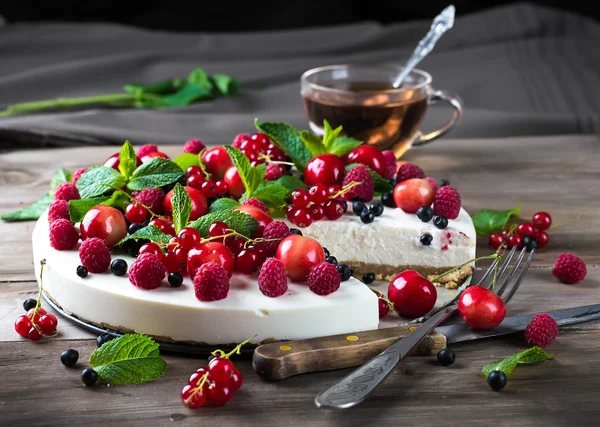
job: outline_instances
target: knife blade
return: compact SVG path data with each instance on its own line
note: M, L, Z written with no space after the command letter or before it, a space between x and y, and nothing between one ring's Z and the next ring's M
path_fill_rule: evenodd
M264 344L257 347L253 355L253 366L258 375L268 380L280 380L297 374L353 367L361 365L374 357L419 326L418 324L407 324L384 329L308 339ZM510 334L525 330L535 313L507 317L498 327L490 330L474 330L463 323L438 327L421 342L411 355L431 356L450 344ZM543 312L550 315L562 326L600 319L600 304Z

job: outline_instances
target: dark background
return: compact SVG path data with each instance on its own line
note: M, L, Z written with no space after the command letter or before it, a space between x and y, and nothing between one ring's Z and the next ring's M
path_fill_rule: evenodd
M158 0L127 1L121 0L2 0L0 4L0 13L8 22L27 21L114 22L152 29L193 32L218 32L259 31L341 24L368 20L386 23L407 21L417 19L430 19L450 3L456 6L458 15L471 13L490 7L515 3L511 1L449 1L427 0L413 1L391 0L368 0L360 1L346 0L296 1L274 0L248 1ZM593 7L594 2L562 1L532 1L528 3L550 6L579 13L599 19L600 11Z

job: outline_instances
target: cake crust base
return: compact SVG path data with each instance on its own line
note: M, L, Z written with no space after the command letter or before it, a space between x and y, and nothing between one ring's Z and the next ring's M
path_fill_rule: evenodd
M414 270L423 276L431 280L443 273L450 270L455 267L450 266L446 267L436 267L408 265L384 265L361 262L344 262L351 266L353 270L353 275L360 280L364 274L370 272L375 274L376 280L391 281L399 273L406 270ZM448 289L457 289L466 279L472 275L473 269L472 265L467 265L445 276L438 281L432 283L438 287L444 287Z

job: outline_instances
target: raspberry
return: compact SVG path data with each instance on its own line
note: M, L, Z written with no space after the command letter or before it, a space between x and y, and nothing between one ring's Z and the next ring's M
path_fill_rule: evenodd
M156 145L152 144L145 144L139 148L137 153L137 157L141 158L143 156L153 152L158 152L158 148Z
M276 180L282 176L284 174L283 167L279 165L275 165L271 164L266 167L265 178L265 180L272 181Z
M586 265L580 258L573 254L569 253L561 253L558 257L552 270L552 274L560 280L561 282L569 284L574 284L579 282L584 279L587 273Z
M132 284L138 288L146 290L154 289L159 287L166 274L166 270L158 257L153 253L147 252L138 256L131 265L129 269L129 279Z
M323 262L311 268L308 278L309 289L313 292L319 295L327 295L332 293L339 289L341 281L341 277L336 266L334 264L327 262Z
M249 206L253 206L258 208L269 214L270 214L269 210L263 202L257 199L253 198L249 198L242 203L242 205Z
M162 209L164 196L163 192L157 188L147 188L133 195L136 200L141 204L149 208L153 213L158 214L162 213Z
M427 178L423 178L430 184L432 188L434 193L437 192L437 191L439 187L437 181L433 178L429 177L425 177Z
M456 219L460 213L461 203L461 199L459 194L452 186L444 186L439 188L435 195L433 205L434 215L441 215L449 219Z
M205 146L200 140L194 139L186 142L183 149L183 153L187 153L198 154L204 149L205 149Z
M275 254L281 240L291 234L289 227L285 223L281 221L273 221L266 225L263 232L263 239L280 239L276 241L267 241L263 242L269 254Z
M352 182L360 182L362 183L352 188L347 194L348 198L351 199L357 197L364 201L368 201L372 200L374 193L374 185L373 180L366 166L360 165L349 170L344 178L343 183L344 187Z
M83 241L79 249L79 255L82 265L87 268L88 271L92 273L103 273L108 269L111 261L111 255L106 245L102 239L94 237L95 238L90 238Z
M283 263L279 260L275 258L269 258L262 265L258 278L259 290L265 295L269 297L278 297L284 294L288 289L288 281Z
M48 221L50 225L55 221L59 219L70 219L69 208L69 202L65 200L56 200L49 206L48 217Z
M201 265L196 274L193 281L195 294L198 300L206 302L220 300L226 298L229 290L230 284L228 274L220 265L214 262L208 262Z
M72 183L75 184L76 184L81 175L87 171L87 168L80 168L75 171L72 176Z
M528 343L544 348L554 341L558 334L558 327L557 322L549 315L544 313L542 314L537 314L532 318L525 331L525 336Z
M389 178L393 178L396 176L397 168L397 160L395 155L393 151L389 150L383 150L382 153L384 157L385 161L385 171L384 178L388 179Z
M416 165L412 163L407 162L402 165L398 170L396 178L397 182L399 183L406 180L414 178L426 178L425 174L421 168Z
M78 190L75 185L69 182L64 182L59 185L55 190L54 199L57 200L65 200L67 201L80 199L80 195Z
M58 219L50 225L50 231L49 235L50 239L50 243L53 248L59 250L66 250L73 249L77 244L79 240L79 233L71 222L66 219Z

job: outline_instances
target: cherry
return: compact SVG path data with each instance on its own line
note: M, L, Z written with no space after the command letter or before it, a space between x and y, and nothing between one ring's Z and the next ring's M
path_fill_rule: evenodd
M149 225L153 225L157 227L163 233L168 235L175 236L175 231L174 226L172 223L162 219L158 218L155 219L149 222Z
M245 191L245 187L240 175L236 167L232 165L226 171L224 175L224 182L228 185L229 193L233 198L238 199L242 196Z
M388 303L385 299L379 297L378 302L379 318L383 318L388 315L390 311L390 307Z
M255 250L257 254L257 266L259 267L262 265L269 255L267 248L264 243L256 243L251 246L251 248Z
M24 337L28 337L29 330L30 330L32 326L31 321L27 315L19 315L15 321L14 327L16 332L21 336Z
M229 231L228 226L225 222L217 221L211 224L208 229L208 233L210 237L216 237L225 235Z
M404 211L408 213L416 213L419 208L423 206L429 206L432 204L435 194L434 190L429 182L423 179L415 178L406 180L396 185L393 195L396 205Z
M338 185L342 184L345 172L345 164L339 157L333 154L322 154L310 160L304 170L304 180L307 185L312 186L319 184L327 186Z
M247 248L241 250L237 256L235 262L235 268L236 272L244 274L250 274L257 270L259 266L258 264L259 258L258 252L251 248Z
M307 206L310 201L310 199L309 192L305 189L300 188L293 191L291 195L291 202L295 208L303 208Z
M40 333L36 328L32 327L31 327L28 333L28 338L33 341L37 341L41 339L42 337L42 335Z
M380 150L372 146L366 145L362 145L357 147L343 157L347 165L354 163L362 164L367 166L381 176L385 175L386 164L385 159Z
M196 165L191 165L193 166L189 166L186 170L186 175L189 177L195 175L201 175L199 176L203 177L203 172L201 167Z
M212 382L208 388L206 397L208 401L211 405L217 406L221 406L226 404L231 398L233 394L228 384L222 383Z
M230 381L230 374L233 369L235 369L233 363L229 359L221 357L215 357L211 359L208 365L208 370L211 378L214 382L228 384Z
M538 245L538 248L543 248L548 245L549 241L550 240L548 235L545 231L541 230L538 230L535 235L534 237Z
M202 192L194 188L185 186L187 187L183 187L190 197L192 204L192 209L190 213L189 220L193 221L206 214L208 209L206 199ZM166 195L163 200L163 209L164 213L170 215L172 212L172 199L174 190L170 190Z
M459 313L463 319L471 328L478 329L491 329L499 325L506 315L506 308L502 299L493 292L481 286L471 286L461 294L458 305Z
M266 150L269 146L271 143L270 139L266 134L262 133L254 133L251 137L250 139L256 142L259 149Z
M504 237L502 233L496 232L489 234L489 243L491 247L496 249L500 247L504 241Z
M163 252L159 245L153 242L148 242L150 243L143 244L140 248L138 253L141 255L145 253L151 253L155 255L159 258L159 261L163 256Z
M317 221L322 219L325 215L324 209L322 205L318 204L313 204L309 209L313 221Z
M194 174L196 175L191 175L187 178L186 182L188 186L193 188L197 190L201 190L202 186L202 185L205 181L204 175L200 174Z
M536 230L534 228L532 224L528 223L522 223L517 227L516 232L517 234L522 237L529 236L534 236Z
M206 401L206 390L198 390L194 385L188 384L183 387L180 397L183 404L190 408L195 409L203 406Z
M191 249L200 243L202 237L199 231L193 228L187 227L180 230L177 236L178 241L182 248L187 250Z
M236 392L240 390L241 387L243 382L243 378L239 370L234 367L230 372L230 378L229 385L232 392Z
M94 237L104 240L107 246L112 247L127 235L127 225L123 214L117 209L113 207L102 205L98 205L89 210L82 219L80 226L82 240Z
M308 208L300 208L295 210L293 214L293 221L297 226L302 228L310 226L312 224L313 220L311 212Z
M322 184L317 184L309 188L309 196L310 200L316 204L320 204L325 203L329 200L329 192L328 187Z
M264 231L264 227L273 221L272 217L261 209L254 206L248 205L244 205L233 208L235 209L248 214L255 218L259 222L259 226L254 234L254 237L261 237Z
M544 212L538 212L533 215L532 222L534 228L538 230L545 230L549 229L552 224L552 219L550 215L548 213Z
M243 238L239 237L235 237L228 240L226 244L231 251L234 256L236 256L243 250L245 245L245 241Z
M507 243L508 248L512 248L516 246L516 247L520 247L522 243L522 237L516 234L513 234L509 236Z
M415 318L423 316L429 312L434 306L437 298L437 291L431 282L413 270L407 270L398 274L390 283L388 289L388 299L393 303L395 311L402 317Z
M221 180L220 180L215 183L215 187L217 195L223 195L227 194L229 190L229 186L228 185L225 181Z
M312 267L325 261L326 256L322 247L316 240L303 236L292 234L281 241L276 252L276 258L280 260L283 264L287 275L291 280L298 281L306 281Z
M344 202L340 200L335 199L330 201L326 203L324 210L325 215L327 219L332 220L336 220L342 217L344 213L345 208L344 207Z
M167 252L163 257L162 262L164 266L168 273L179 272L182 270L186 271L186 259L181 259L178 255L173 252Z
M229 248L223 244L218 242L207 242L197 246L189 251L187 257L187 269L190 278L194 278L199 267L203 264L209 262L214 262L222 266L224 270L228 272L229 278L232 275L235 263L233 254Z
M51 335L56 329L58 321L56 317L52 314L48 313L40 318L37 324L41 331L45 335Z
M148 211L142 206L137 203L132 203L127 206L125 215L127 220L131 223L140 224L146 220L148 216Z
M213 179L219 180L223 179L225 173L227 169L232 163L231 159L228 154L226 150L223 146L219 146L205 151L202 153L201 158L208 172L213 175Z
M141 163L146 163L152 160L153 158L158 157L169 159L168 155L162 152L150 152L152 153L148 153L141 157Z
M203 182L200 189L205 198L210 199L216 197L217 192L215 183L211 180Z

